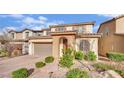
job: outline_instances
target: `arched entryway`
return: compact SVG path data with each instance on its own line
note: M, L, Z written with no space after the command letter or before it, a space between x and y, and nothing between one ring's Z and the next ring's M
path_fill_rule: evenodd
M63 37L62 36L59 40L59 52L60 58L62 56L64 51L66 51L66 50L68 47L68 42L67 38Z

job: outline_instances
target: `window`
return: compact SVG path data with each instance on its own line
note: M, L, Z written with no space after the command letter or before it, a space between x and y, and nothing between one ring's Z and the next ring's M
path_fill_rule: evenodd
M84 32L85 31L85 27L83 26L76 26L74 27L73 28L73 29L78 31L79 32Z
M78 29L78 32L82 32L83 30L82 26L81 28L80 26Z
M42 32L38 32L37 31L36 36L42 36L44 34Z
M103 35L108 36L109 34L109 28L107 26L104 30Z
M64 27L60 27L59 26L58 31L65 31L65 28Z
M84 52L85 53L87 53L90 49L90 44L88 40L81 40L80 43L80 50Z
M29 37L29 32L25 32L25 36L26 38Z
M11 38L14 39L15 39L15 33L11 33Z

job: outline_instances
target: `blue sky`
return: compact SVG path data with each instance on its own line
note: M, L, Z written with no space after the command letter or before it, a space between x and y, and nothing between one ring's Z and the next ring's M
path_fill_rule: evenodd
M94 28L94 32L96 32L100 24L101 23L105 21L114 17L119 16L115 14L1 14L0 17L0 32L7 30L10 30L11 29L19 31L26 28L37 30L39 30L43 28L47 28L49 25L60 24L76 23L85 22L89 22L93 21L97 23L95 24Z

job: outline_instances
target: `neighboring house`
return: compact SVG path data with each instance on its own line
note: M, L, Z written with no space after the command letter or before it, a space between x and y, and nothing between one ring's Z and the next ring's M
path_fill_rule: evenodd
M119 52L124 53L124 16L120 16L118 17L117 17L102 23L101 24L98 30L98 33L102 33L103 34L101 38L99 40L99 45L98 43L99 49L99 54L103 56L106 56L106 53L109 52Z
M80 50L86 53L91 50L92 51L94 51L98 59L98 38L101 37L101 34L93 33L93 30L94 22L83 22L85 23L73 24L69 24L55 25L51 25L50 28L49 34L45 36L36 36L30 37L28 41L29 45L29 55L32 55L45 57L51 55L58 59L58 58L62 56L63 52L62 50L66 49L67 48L72 48L77 51Z
M29 42L28 41L29 37L38 36L46 36L48 33L49 29L37 30L25 29L19 32L11 30L13 31L9 31L8 37L10 38L10 44L14 45L14 48L20 50L22 54L28 54L29 52Z

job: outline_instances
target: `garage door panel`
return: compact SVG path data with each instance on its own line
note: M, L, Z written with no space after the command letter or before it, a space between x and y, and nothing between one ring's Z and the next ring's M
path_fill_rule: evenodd
M44 57L52 55L52 43L48 44L44 43L39 43L37 44L38 43L34 44L34 55Z

